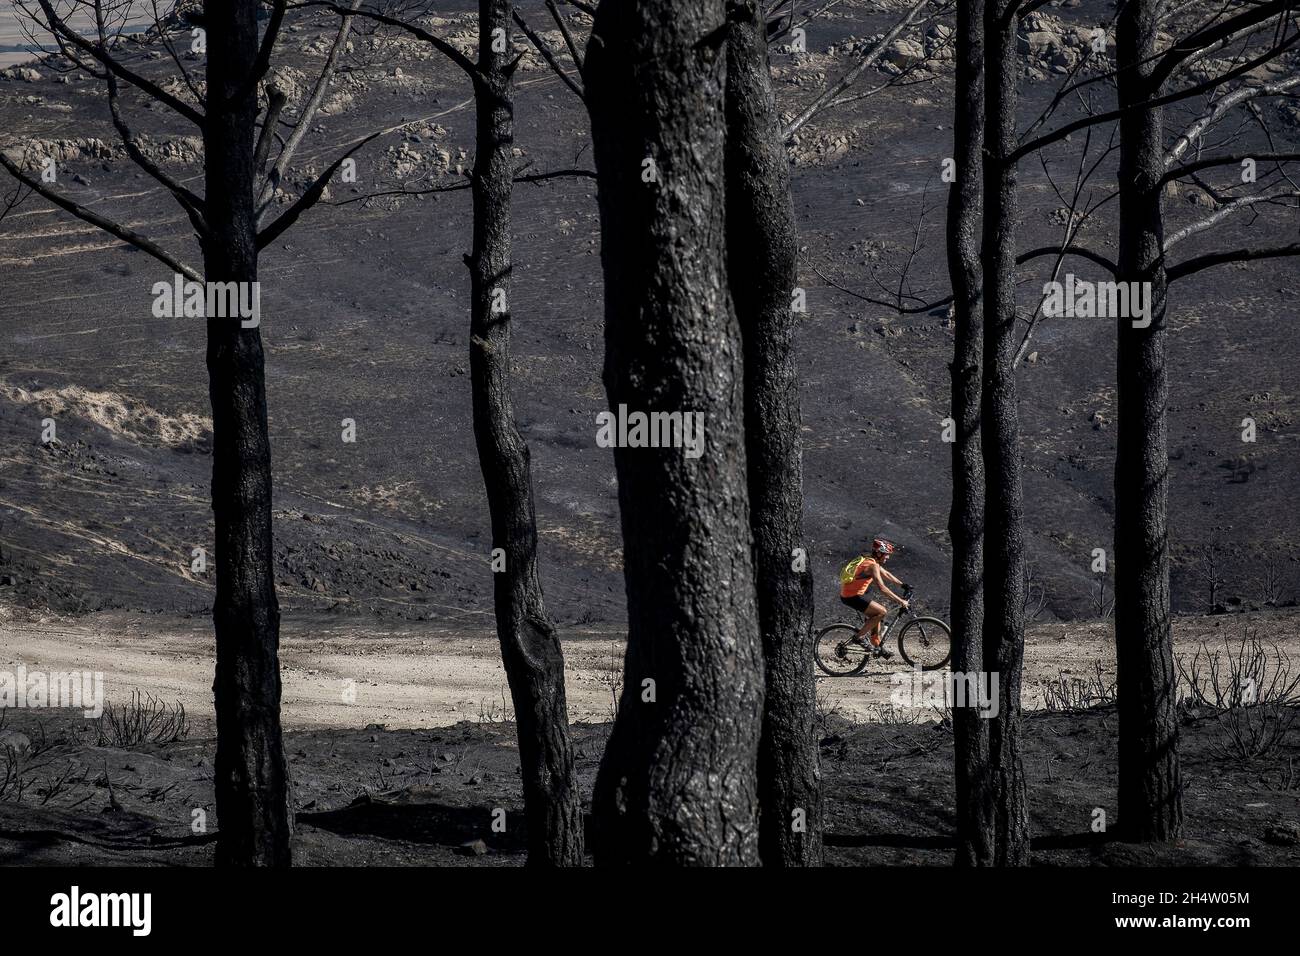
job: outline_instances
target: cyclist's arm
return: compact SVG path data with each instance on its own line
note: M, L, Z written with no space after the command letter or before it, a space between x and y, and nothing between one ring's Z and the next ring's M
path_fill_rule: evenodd
M904 583L885 568L881 568L881 574L891 583L900 585Z
M873 576L875 582L880 589L882 593L900 605L907 605L905 599L901 598L888 588L884 581L884 577L885 573L878 563L875 567ZM896 583L898 579L893 579ZM890 575L891 579L894 577Z

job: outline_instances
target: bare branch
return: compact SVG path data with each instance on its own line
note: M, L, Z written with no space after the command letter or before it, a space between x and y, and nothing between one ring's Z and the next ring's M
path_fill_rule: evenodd
M436 48L461 68L476 86L482 82L482 77L475 63L449 42L412 23L374 11L345 7L330 0L298 0L291 5L293 9L319 7L333 12L341 16L356 16L401 29Z
M123 225L108 219L46 187L43 183L28 175L0 149L0 162L14 178L55 205L80 219L141 250L168 266L175 272L195 281L203 281L198 271L180 261L148 238Z
M1242 262L1273 258L1300 256L1300 243L1292 243L1284 246L1270 247L1249 247L1209 254L1191 259L1170 268L1167 272L1167 282L1171 284L1175 281L1211 267L1232 262Z
M154 17L154 23L160 39L191 93L200 105L206 107L205 97L177 53L174 46L164 30L161 16L158 9L158 0L151 0Z
M1163 247L1166 254L1172 248L1186 239L1205 231L1235 213L1261 203L1271 203L1279 200L1300 198L1300 193L1288 192L1290 193L1245 196L1227 203L1210 215L1177 231L1165 239Z
M260 227L298 147L307 133L328 89L330 81L336 72L339 59L346 48L347 38L353 24L353 17L350 13L343 16L333 43L307 102L302 108L288 140L283 146L258 195L257 210L257 223ZM267 122L263 128L262 138L266 138L266 130L275 126L268 112ZM355 12L362 0L352 0L350 11Z
M516 8L511 12L514 20L551 68L581 100L586 101L585 93L583 89L564 69L547 43L534 31L530 28Z
M940 299L914 306L903 306L899 300L892 301L880 299L850 289L838 283L826 275L816 266L812 266L814 272L828 285L857 299L888 308L899 314L915 314L926 313L950 304L954 301L954 296L949 295Z
M828 0L823 5L807 14L802 19L795 21L793 14L793 8L786 23L774 30L769 29L768 42L773 43L781 37L798 27L802 26L814 20L832 8L845 0Z
M345 153L336 159L312 184L296 202L269 226L257 234L257 248L261 250L271 243L292 225L306 211L316 204L322 196L330 178L346 160L364 146L385 133L381 131L370 134L354 145Z
M838 82L829 86L795 117L782 132L783 140L787 140L818 113L839 97L868 69L877 62L893 41L910 27L923 10L933 0L917 0L900 20L873 45L861 54L859 60Z
M1252 27L1263 23L1277 16L1288 17L1294 10L1296 0L1267 0L1236 16L1194 32L1176 43L1161 55L1151 77L1152 88L1156 89L1172 76L1176 69L1191 57L1208 47L1230 40Z
M1169 166L1179 161L1189 147L1230 110L1243 103L1256 98L1282 95L1300 84L1300 74L1277 82L1243 87L1229 93L1218 99L1180 135L1171 148L1166 152L1165 165Z
M1064 139L1075 132L1093 126L1121 119L1131 110L1155 109L1216 89L1226 82L1251 71L1277 57L1300 41L1300 33L1296 33L1253 60L1248 61L1225 73L1184 89L1102 113L1088 116L1067 124L1021 145L1006 157L1006 162L1013 164L1035 151Z
M52 35L56 35L102 64L107 70L199 126L204 125L204 117L200 112L146 78L125 67L100 46L85 39L56 15L50 0L38 0L47 20L47 25Z
M272 140L275 138L276 127L280 116L287 101L287 95L283 90L275 89L268 92L268 107L255 149L254 162L255 171L260 174L265 171Z
M572 59L580 74L583 67L583 57L567 24L559 11L557 3L553 0L546 0L546 5L558 27L567 46Z
M1022 265L1037 258L1055 255L1074 256L1088 260L1103 267L1111 274L1115 274L1118 269L1116 264L1101 254L1087 248L1071 244L1064 246L1049 246L1039 247L1019 254L1017 258L1017 264Z
M188 215L200 238L208 236L203 199L167 174L142 152L121 110L120 95L117 77L109 71L105 76L111 120L133 162L156 181L170 191ZM95 2L96 28L101 47L107 48L106 26L103 17L101 3Z
M7 216L7 215L24 202L33 192L29 189L24 193L23 182L16 182L14 190L12 194L4 198L3 202L0 202L0 224Z
M230 98L233 103L255 92L257 85L267 73L270 68L274 45L279 36L286 9L286 0L273 0L273 8L257 55L249 74L236 90Z
M1272 162L1280 163L1300 161L1300 153L1271 153L1267 154L1251 153L1241 153L1207 158L1168 169L1162 176L1159 182L1161 186L1169 182L1187 177L1206 169L1220 166L1239 165L1247 159L1254 159L1257 164Z

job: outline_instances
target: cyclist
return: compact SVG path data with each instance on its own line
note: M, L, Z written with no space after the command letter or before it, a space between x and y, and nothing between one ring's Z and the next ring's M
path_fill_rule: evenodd
M873 583L881 593L906 609L910 603L891 591L887 583L903 584L898 578L883 567L897 549L896 545L884 538L875 538L872 543L870 557L858 556L848 562L843 568L840 575L842 603L864 615L864 624L851 640L867 648L877 657L890 658L893 654L881 645L880 626L887 613L886 607L866 596ZM869 646L863 639L870 632Z

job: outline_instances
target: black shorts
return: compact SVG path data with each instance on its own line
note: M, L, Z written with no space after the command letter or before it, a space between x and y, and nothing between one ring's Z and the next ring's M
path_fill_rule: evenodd
M842 603L851 608L861 613L865 614L871 601L865 594L854 597L841 597Z

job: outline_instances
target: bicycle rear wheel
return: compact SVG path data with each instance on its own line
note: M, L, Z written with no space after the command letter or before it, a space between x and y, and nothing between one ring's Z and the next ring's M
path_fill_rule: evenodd
M850 676L860 673L867 665L869 658L867 649L859 643L851 642L858 628L848 624L831 624L818 632L815 651L815 659L818 666L823 672L832 677Z
M927 671L940 669L948 663L951 653L951 635L948 625L937 618L925 617L911 619L901 629L898 642L900 654L906 663L913 667L918 666Z

